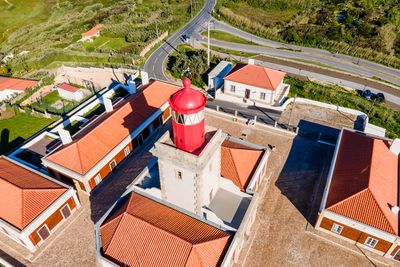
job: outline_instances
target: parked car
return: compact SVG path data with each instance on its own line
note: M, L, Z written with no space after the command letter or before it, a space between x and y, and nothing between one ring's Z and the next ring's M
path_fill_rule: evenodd
M189 43L190 41L190 36L186 35L188 34L183 34L185 35L182 35L182 39L185 43Z
M383 93L376 93L378 94L374 94L372 97L372 100L374 100L378 102L383 102L385 101L385 97Z
M373 94L370 90L366 89L368 90L364 90L362 94L363 97L369 100L371 100L373 95Z

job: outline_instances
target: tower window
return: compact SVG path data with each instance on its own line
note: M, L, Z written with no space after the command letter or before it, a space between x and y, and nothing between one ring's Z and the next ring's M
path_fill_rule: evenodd
M180 171L176 171L176 178L182 180L182 172Z

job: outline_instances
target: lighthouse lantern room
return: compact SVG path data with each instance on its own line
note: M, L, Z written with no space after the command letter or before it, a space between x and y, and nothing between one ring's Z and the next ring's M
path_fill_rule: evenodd
M192 152L202 146L205 140L205 131L204 110L207 100L204 94L192 88L191 87L191 82L189 78L183 78L183 88L171 96L169 101L172 111L173 141L178 148L188 152Z

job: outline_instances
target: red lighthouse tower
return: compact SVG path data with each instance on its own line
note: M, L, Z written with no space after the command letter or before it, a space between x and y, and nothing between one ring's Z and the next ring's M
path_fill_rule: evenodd
M183 88L171 96L169 102L172 110L173 139L176 146L180 149L191 152L199 148L203 144L205 139L204 135L205 133L204 110L207 100L205 96L200 92L191 88L191 82L189 78L183 78Z

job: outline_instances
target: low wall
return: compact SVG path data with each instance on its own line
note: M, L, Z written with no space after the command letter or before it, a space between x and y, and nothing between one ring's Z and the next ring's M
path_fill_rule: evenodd
M140 53L140 56L143 57L144 57L146 53L150 51L151 49L152 48L158 43L164 39L168 36L168 31L166 31L157 38L151 42L147 45L145 47Z

